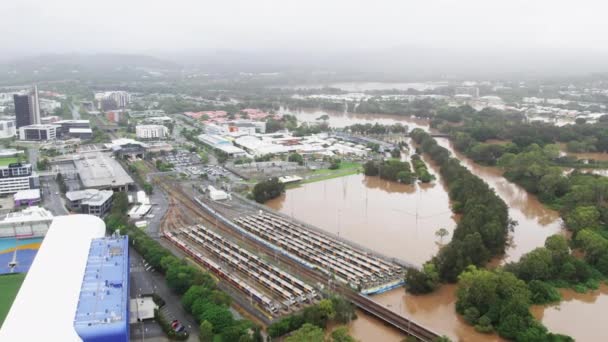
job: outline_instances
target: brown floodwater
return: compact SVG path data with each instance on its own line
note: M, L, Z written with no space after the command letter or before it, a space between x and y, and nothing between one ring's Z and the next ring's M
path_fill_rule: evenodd
M543 322L551 332L566 334L572 337L577 341L592 342L600 342L608 340L608 333L603 329L606 322L606 308L608 308L608 285L602 284L599 289L589 293L581 294L569 289L560 290L564 301L554 305L544 306L534 306L531 311L535 317Z
M279 110L279 114L287 114L294 115L299 121L308 122L321 122L316 119L323 115L329 115L328 123L330 127L341 128L351 125L356 124L378 123L384 125L390 125L400 123L409 127L410 131L416 128L420 128L428 130L428 120L416 118L410 116L402 115L374 114L356 113L350 113L331 111L319 110L283 108ZM374 118L371 121L370 116Z
M441 242L435 233L440 228L445 228L451 232L455 226L447 193L440 183L429 185L407 185L386 181L376 177L369 177L359 174L307 184L289 190L283 195L266 203L269 207L321 228L329 232L388 256L397 258L420 266L437 252ZM449 241L450 237L445 237L444 242Z
M483 166L476 163L454 150L451 142L444 138L437 138L438 143L449 150L473 173L488 183L509 207L509 216L518 223L510 235L510 244L506 251L506 255L501 259L501 263L518 260L524 254L539 246L543 246L546 238L551 235L562 233L562 221L558 212L545 207L536 196L529 194L526 190L502 177L502 172L499 168Z
M431 184L403 185L359 174L315 183L306 184L290 189L284 195L266 203L270 207L387 256L397 258L419 265L435 254L442 243L435 233L438 228L446 228L451 233L456 225L455 218L451 212L449 198L436 167L425 157L430 171L439 178ZM439 144L449 149L469 169L487 182L508 205L510 217L519 223L510 235L511 242L504 257L494 260L496 265L516 260L522 255L543 244L547 236L563 232L559 213L542 205L535 196L529 194L522 188L504 179L500 169L476 164L453 149L449 140L438 138ZM455 285L445 285L435 292L424 296L411 296L401 288L372 297L377 301L456 341L501 341L498 336L477 333L455 313ZM356 123L379 123L389 124L400 122L413 128L419 127L429 131L428 122L404 116L382 116L359 114L334 113L323 111L299 111L294 113L302 120L313 120L324 114L328 114L330 125L340 127ZM553 331L562 332L558 325L569 325L562 328L578 340L585 341L585 330L591 329L567 320L580 317L580 300L575 297L560 308L534 308L544 312L544 316L537 316ZM369 315L360 314L358 319L349 325L351 334L362 341L397 341L404 337L399 332L384 325ZM598 311L608 306L608 297L600 290L596 305L586 305ZM451 235L442 242L449 241Z

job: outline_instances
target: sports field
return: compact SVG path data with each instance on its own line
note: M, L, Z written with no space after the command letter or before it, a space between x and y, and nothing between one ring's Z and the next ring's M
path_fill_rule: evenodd
M12 163L14 163L18 162L18 159L15 157L6 157L4 158L0 158L0 166L6 166Z
M17 274L0 275L0 327L3 322L10 309L11 306L26 275L25 273L21 273Z

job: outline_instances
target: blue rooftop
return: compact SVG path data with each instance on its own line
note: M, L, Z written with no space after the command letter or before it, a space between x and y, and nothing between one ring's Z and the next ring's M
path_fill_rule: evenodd
M91 243L87 264L81 289L74 324L77 333L85 341L128 341L128 331L129 273L128 240L127 236L96 238Z

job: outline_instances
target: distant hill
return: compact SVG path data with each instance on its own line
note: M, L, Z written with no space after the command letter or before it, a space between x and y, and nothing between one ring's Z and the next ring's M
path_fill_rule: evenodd
M83 79L92 78L100 80L135 80L148 77L155 77L172 74L181 71L181 66L174 62L146 55L116 54L52 54L20 58L0 63L0 84L7 84L49 81L68 79Z

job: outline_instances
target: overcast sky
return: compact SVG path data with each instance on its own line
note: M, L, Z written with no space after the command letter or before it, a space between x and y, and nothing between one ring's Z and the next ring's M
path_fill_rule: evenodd
M573 1L551 0L347 0L213 0L102 0L98 1L78 0L2 0L0 6L0 30L2 34L1 52L5 55L35 55L47 53L96 52L145 53L225 49L238 50L264 50L272 48L304 49L321 48L336 50L351 48L388 48L398 46L412 46L462 48L489 48L522 50L533 47L583 50L590 52L608 52L608 5L602 0L581 0Z

